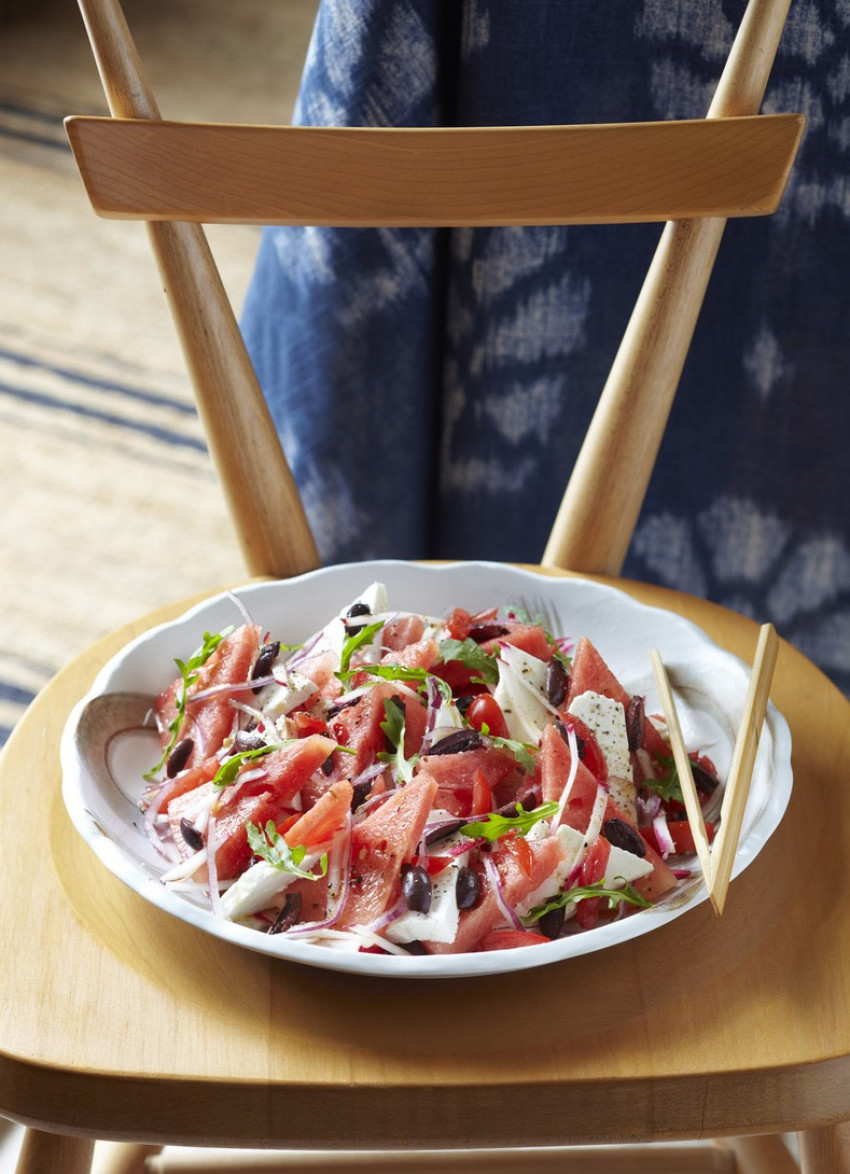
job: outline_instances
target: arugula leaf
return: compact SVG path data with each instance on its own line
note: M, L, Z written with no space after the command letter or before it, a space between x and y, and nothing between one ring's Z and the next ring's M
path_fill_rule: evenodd
M393 755L382 751L377 755L378 759L393 764L399 777L406 783L412 779L419 755L415 755L408 759L404 757L405 712L403 704L395 697L384 699L385 720L381 724L381 728L395 749Z
M262 757L294 741L291 739L286 741L265 744L265 745L237 753L226 759L218 769L212 780L213 786L219 789L231 784L235 781L243 763Z
M485 683L494 684L498 681L499 672L496 655L487 651L469 637L461 641L452 638L441 640L439 644L440 656L443 661L458 661L477 674L479 679Z
M506 816L491 812L484 820L467 823L459 829L462 834L476 839L483 838L492 843L510 832L516 832L525 836L537 822L555 815L558 810L558 803L553 801L544 804L530 811L525 811L521 803L516 804L517 816Z
M353 670L349 669L344 672L340 671L334 674L342 680L346 680L357 674L364 673L377 679L391 681L414 682L418 683L421 691L429 679L435 683L445 702L452 702L452 694L451 689L447 682L420 667L410 667L395 663L381 663L381 664L361 666Z
M290 849L284 838L278 831L273 820L269 820L263 829L249 821L246 825L248 842L254 854L258 856L279 871L290 873L300 878L315 881L326 875L328 866L327 853L323 853L319 861L320 870L318 874L300 867L307 853L305 845L297 845Z
M358 649L371 642L376 634L384 625L384 621L376 621L361 628L353 634L346 636L343 646L340 662L340 668L336 675L341 678L349 673L351 658Z
M224 640L236 629L232 624L221 631L213 634L205 631L202 646L185 662L179 658L173 658L182 678L175 695L176 713L167 726L170 737L159 760L143 777L149 779L156 775L168 759L176 743L185 719L189 687L197 681L198 671L206 662Z
M577 886L559 893L540 906L535 907L521 919L525 925L531 925L548 913L568 906L582 900L597 897L608 899L608 908L613 909L622 900L641 908L650 908L652 903L644 898L632 885L626 884L622 889L606 888L602 880L586 886Z
M665 801L675 800L684 805L684 798L675 759L671 756L658 756L657 760L660 765L668 769L667 777L661 779L647 778L643 781Z
M512 754L526 773L533 774L536 768L534 755L538 749L528 743L508 738L504 738L490 734L487 724L483 723L480 731L494 747L506 750Z

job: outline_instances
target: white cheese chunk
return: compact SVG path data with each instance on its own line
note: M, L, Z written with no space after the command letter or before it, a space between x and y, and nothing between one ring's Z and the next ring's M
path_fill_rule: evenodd
M238 921L270 906L278 895L282 892L297 878L295 874L274 867L264 860L258 860L249 868L221 895L221 913L230 920ZM307 854L299 866L303 870L309 871L320 858L321 853Z
M561 862L553 874L518 907L518 913L523 916L536 906L543 904L561 890L579 857L586 848L584 834L566 825L561 825L557 831L563 854ZM607 888L620 888L652 872L654 866L643 858L612 845L602 883ZM568 906L567 911L569 916L574 907Z
M257 706L271 721L275 722L309 699L318 690L318 686L309 678L293 670L287 670L285 666L276 666L274 670L276 681L264 687L257 699Z
M385 936L395 943L405 944L415 941L433 941L447 944L454 941L457 933L459 917L456 895L457 878L460 870L459 865L452 863L432 878L432 902L428 913L408 911L386 928Z
M494 695L501 708L512 739L534 745L538 743L546 726L557 712L547 701L545 694L547 663L514 646L506 645L499 652L499 680L494 691Z
M596 692L588 691L573 699L567 711L583 722L593 733L607 764L610 795L630 819L636 820L636 790L633 779L624 708L620 703Z

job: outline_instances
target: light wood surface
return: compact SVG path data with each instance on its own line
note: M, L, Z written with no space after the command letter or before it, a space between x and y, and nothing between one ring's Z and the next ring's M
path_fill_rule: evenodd
M708 216L751 216L776 211L804 129L804 117L793 114L747 118L574 126L475 128L347 128L219 125L69 117L65 127L94 211L107 217L268 224L440 226L642 222Z
M648 1150L645 1146L583 1147L532 1152L528 1150L405 1152L402 1167L397 1153L307 1153L296 1151L266 1155L254 1153L242 1155L235 1151L213 1154L195 1149L186 1151L173 1150L149 1162L149 1174L287 1174L292 1171L314 1174L395 1174L401 1167L406 1174L537 1174L783 1174L781 1167L739 1168L732 1151L717 1143L700 1145L663 1145Z
M846 828L850 826L850 792L843 783L850 752L850 705L801 655L782 644L772 696L792 727L795 786L787 816L758 859L733 884L734 901L722 920L704 903L654 934L608 951L522 974L472 980L390 982L320 971L242 951L174 920L125 888L103 868L71 826L61 801L57 743L66 715L106 658L139 630L184 610L181 603L117 633L68 667L35 702L0 759L0 890L9 895L3 909L0 971L0 1111L26 1123L109 1138L211 1144L397 1147L536 1145L704 1136L826 1126L850 1115L850 903L846 899ZM710 604L642 585L627 584L634 597L689 615L719 643L746 658L755 642L756 625Z
M711 898L711 868L707 833L693 776L691 764L681 727L675 702L666 669L657 650L651 650L650 657L671 747L680 783L688 821L693 838L696 854L703 879ZM711 902L717 910L713 898Z
M738 844L760 737L769 699L769 693L778 650L778 639L773 625L765 624L760 629L749 688L734 748L720 815L720 826L711 857L710 895L719 915L723 911Z
M573 470L564 472L570 478L541 561L545 564L590 573L619 575L644 499L725 226L724 218L711 217L692 221L672 221L666 225ZM759 110L791 0L750 0L708 112L708 119L751 115ZM611 477L611 470L628 469L628 476Z
M194 388L199 415L235 528L249 574L292 575L315 568L320 562L306 516L228 298L202 229L196 224L149 223L148 232ZM78 0L109 106L115 118L159 119L159 110L144 75L120 5L114 0ZM256 490L257 469L262 470L263 493Z

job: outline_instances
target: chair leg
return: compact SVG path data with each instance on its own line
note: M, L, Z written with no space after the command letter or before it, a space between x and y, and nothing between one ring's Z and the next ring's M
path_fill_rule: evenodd
M832 1126L804 1131L798 1134L802 1174L850 1174L850 1122L845 1122Z
M736 1174L799 1174L799 1166L780 1135L760 1135L758 1136L744 1136L727 1139L726 1144L735 1155L736 1165Z
M94 1141L28 1129L24 1136L16 1168L16 1174L44 1174L48 1171L58 1174L90 1174Z
M90 1174L146 1174L146 1159L161 1152L164 1146L135 1143L98 1142L96 1146Z

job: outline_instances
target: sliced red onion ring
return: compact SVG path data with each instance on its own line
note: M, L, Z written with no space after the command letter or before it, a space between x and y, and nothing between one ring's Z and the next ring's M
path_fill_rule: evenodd
M661 808L653 819L652 824L654 834L659 851L663 859L675 852L675 845L670 833L665 812Z
M526 928L515 911L506 900L500 875L491 855L483 854L484 867L500 909L509 923L517 930L525 932Z

